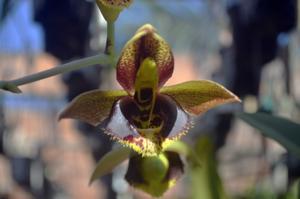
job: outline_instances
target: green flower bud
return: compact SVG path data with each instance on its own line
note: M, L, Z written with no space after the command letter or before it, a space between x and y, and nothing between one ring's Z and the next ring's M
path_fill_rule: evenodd
M96 0L96 2L102 14L106 21L111 22L115 22L119 15L121 11L125 8L129 7L133 1L134 0Z

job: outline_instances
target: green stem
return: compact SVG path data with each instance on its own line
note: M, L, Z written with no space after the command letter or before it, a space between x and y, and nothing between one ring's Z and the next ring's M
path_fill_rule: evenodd
M109 55L114 55L115 53L115 27L114 22L107 22L107 37L105 53Z
M107 21L107 36L105 52L110 58L111 67L114 67L115 65L115 24L116 23Z
M96 64L106 64L110 62L110 60L108 60L106 55L102 54L85 58L73 61L50 69L33 74L13 80L5 81L0 81L0 88L6 90L13 92L22 92L16 87L26 84L41 80L47 78L60 74L82 68L88 66Z

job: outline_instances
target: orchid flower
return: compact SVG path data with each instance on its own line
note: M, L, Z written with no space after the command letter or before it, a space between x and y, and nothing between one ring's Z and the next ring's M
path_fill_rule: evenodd
M111 136L115 140L131 148L143 156L155 156L160 154L172 141L177 140L183 135L185 135L192 126L192 119L193 115L200 115L209 109L222 104L239 101L238 97L219 84L211 81L206 80L190 81L171 86L162 87L165 83L172 75L174 67L174 58L171 49L165 40L157 34L156 30L151 25L147 24L137 30L133 38L129 40L123 49L117 64L117 79L124 90L116 90L106 91L96 90L84 93L75 98L60 114L60 119L65 118L79 119L95 126L101 125L105 133Z

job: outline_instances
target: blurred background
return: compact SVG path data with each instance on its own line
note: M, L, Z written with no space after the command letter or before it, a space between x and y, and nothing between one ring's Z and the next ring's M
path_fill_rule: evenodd
M292 194L287 194L295 180L300 176L300 160L288 152L276 142L261 136L256 130L234 117L233 112L239 111L254 112L258 111L283 116L299 123L300 75L300 36L297 22L297 0L151 0L135 0L132 6L122 12L116 24L116 47L119 53L125 43L142 24L151 23L172 47L175 57L175 69L173 77L168 81L168 85L195 79L210 79L221 83L243 99L243 105L232 104L215 109L196 119L196 125L185 138L205 160L213 160L213 175L202 169L195 171L188 168L176 186L167 192L163 198L181 199L200 198L298 198ZM27 199L39 198L52 199L145 198L149 197L129 187L123 179L126 163L109 175L88 187L89 178L98 159L111 149L113 142L99 130L84 123L68 120L57 122L57 115L66 103L82 92L97 88L112 89L119 87L115 79L115 72L102 64L89 67L20 87L24 93L19 95L0 91L0 198ZM96 54L104 50L106 39L106 25L93 0L0 0L0 80L9 80L47 69L72 60ZM209 137L213 146L212 150L202 150L200 138ZM209 189L217 186L222 188L222 195L209 194ZM216 183L212 178L219 179Z

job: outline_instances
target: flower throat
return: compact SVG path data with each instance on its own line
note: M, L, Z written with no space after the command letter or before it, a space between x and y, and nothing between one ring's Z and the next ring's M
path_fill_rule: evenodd
M157 66L154 60L150 58L145 58L142 62L138 70L135 81L135 92L134 97L137 103L139 109L141 113L139 117L134 117L134 122L137 127L142 129L155 128L162 126L162 121L159 115L155 114L154 113L155 104L157 95L158 85L158 75Z

